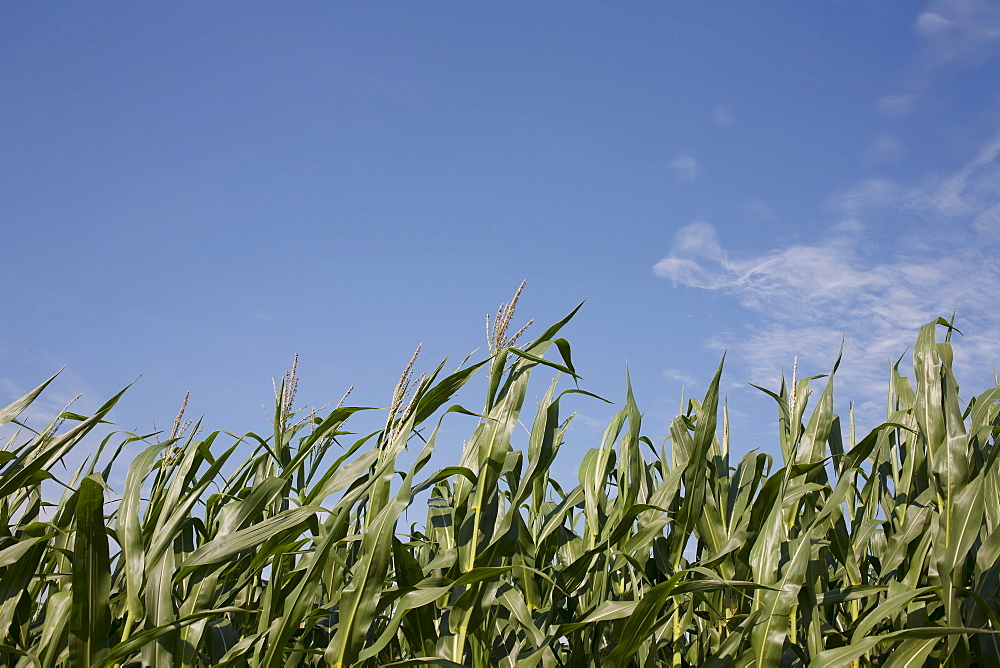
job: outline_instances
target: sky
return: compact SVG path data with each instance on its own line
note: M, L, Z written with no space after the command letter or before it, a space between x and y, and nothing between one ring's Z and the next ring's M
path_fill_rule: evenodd
M28 417L49 419L80 392L74 411L87 411L135 380L113 417L118 428L143 432L168 428L186 391L192 393L187 412L213 429L265 432L272 385L299 353L300 404L334 405L352 384L351 404L383 407L415 346L423 342L417 372L485 351L484 319L526 279L514 326L534 319L531 336L587 300L566 330L584 388L616 402L616 407L577 395L569 404L580 414L565 449L579 460L623 401L627 368L650 436L661 440L683 397L702 395L724 352L734 451L777 451L773 402L747 382L774 387L798 359L798 376L827 373L845 342L835 393L841 415L855 402L862 429L883 420L888 362L906 355L920 325L957 310L956 368L966 396L991 386L1000 342L1000 5L976 0L937 0L927 3L843 1L832 3L416 3L4 3L0 9L0 268L5 303L0 328L0 402L10 402L61 368L60 376ZM454 456L471 427L460 422L441 450ZM478 409L475 392L461 402Z

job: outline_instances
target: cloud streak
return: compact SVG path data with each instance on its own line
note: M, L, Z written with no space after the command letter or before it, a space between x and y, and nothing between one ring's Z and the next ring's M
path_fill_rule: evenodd
M899 118L909 114L921 93L926 91L942 73L979 66L1000 54L1000 5L986 0L932 0L915 19L913 29L920 42L920 52L914 73L904 93L882 96L876 103L876 109L890 118Z
M677 156L670 164L670 168L674 170L680 182L690 182L697 179L699 171L699 164L695 157L681 150Z
M724 249L713 226L701 220L678 230L671 252L654 266L654 274L682 287L722 292L735 296L750 316L745 328L716 334L711 346L730 350L755 382L774 383L782 366L789 368L793 354L810 373L822 372L830 366L845 335L845 359L838 377L846 382L849 395L862 400L871 411L882 404L889 358L894 360L913 344L918 326L958 309L958 327L968 334L956 341L956 369L979 388L992 377L991 363L1000 361L1000 315L994 305L1000 290L1000 272L994 259L1000 247L1000 137L983 147L977 156L953 174L913 187L887 181L867 181L830 199L827 208L837 222L816 242L785 247L757 256L739 256ZM868 221L879 221L878 227L868 227Z
M984 0L934 0L916 19L914 29L923 40L924 67L932 72L949 67L961 68L977 65L996 53L1000 43L1000 6Z
M735 120L735 116L730 109L722 105L715 105L712 110L711 115L713 121L717 126L724 127L728 127L734 124Z

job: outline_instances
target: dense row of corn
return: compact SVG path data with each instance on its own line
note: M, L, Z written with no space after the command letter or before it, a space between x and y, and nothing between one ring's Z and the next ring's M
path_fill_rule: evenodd
M575 482L552 476L554 460L568 433L554 381L530 417L523 410L531 372L551 368L575 377L567 342L556 335L573 314L519 348L499 331L487 359L450 374L437 371L397 388L384 428L359 439L344 424L359 408L344 407L294 423L291 375L277 393L272 435L190 434L151 444L131 435L105 438L100 449L145 446L129 465L123 489L112 492L95 456L62 485L59 504L45 503L60 461L105 419L121 394L89 417L65 413L72 429L21 430L0 453L0 665L6 666L394 666L695 666L1000 664L998 589L1000 578L1000 473L997 466L1000 388L991 389L964 404L958 398L950 342L936 342L937 321L921 329L914 351L915 383L892 370L888 421L854 444L833 409L832 376L810 410L810 379L795 380L775 393L782 461L754 451L733 462L725 410L720 410L718 373L701 401L691 400L671 424L669 442L659 447L642 435L641 416L630 392L597 446L587 451ZM471 413L448 402L478 370L488 375L486 400L459 463L430 473L426 467L441 424L452 412ZM45 384L0 412L0 424L16 422ZM511 444L521 420L531 434L522 450ZM426 506L426 520L406 527L404 509L412 516Z

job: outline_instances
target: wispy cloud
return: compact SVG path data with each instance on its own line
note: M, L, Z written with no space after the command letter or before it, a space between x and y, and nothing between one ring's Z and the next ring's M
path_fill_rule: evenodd
M275 319L268 313L262 310L255 312L254 317L256 319L262 321L271 325L276 325L277 323Z
M982 226L1000 202L1000 135L980 148L975 157L955 172L929 181L918 186L903 186L887 180L868 179L855 187L832 197L829 203L830 209L848 216L871 214L901 213L926 223L939 235L943 230L949 237L961 232L965 228L955 223L969 223L967 232L982 234L988 230Z
M698 162L694 156L684 151L680 151L675 159L669 165L675 172L679 181L684 182L694 181L698 176L699 170L699 166Z
M949 67L966 67L980 64L987 58L996 54L1000 43L1000 5L986 0L933 0L916 19L914 27L917 34L924 40L923 49L924 66L933 70Z
M898 118L910 113L919 95L928 89L942 73L981 65L1000 54L1000 4L986 0L932 0L915 19L913 28L920 41L920 52L909 82L903 92L884 96L876 101L876 109L889 117Z
M735 121L735 115L729 108L720 104L714 106L711 114L713 122L720 127L730 127Z
M876 100L876 110L890 118L902 118L908 115L911 111L916 100L916 95L912 94L895 94L893 95L885 95Z
M760 221L769 221L777 219L777 214L771 205L767 202L758 198L753 198L745 201L742 206L742 211L745 217L751 220Z
M875 136L872 140L866 155L866 162L871 163L877 163L895 160L901 158L905 152L904 146L901 140L897 135L889 133L882 133Z
M582 431L589 434L601 434L608 426L611 419L611 415L604 418L598 418L580 413L576 413L570 428L573 431Z
M868 181L831 198L827 208L836 221L823 237L812 243L787 246L759 256L741 257L724 249L713 226L701 220L678 230L671 253L654 266L654 274L681 286L729 293L737 297L750 316L744 329L717 333L711 345L730 350L752 379L772 384L783 365L788 368L792 355L800 356L800 367L818 373L830 366L845 335L845 358L839 376L849 385L848 394L868 402L869 408L878 406L886 377L886 361L898 357L912 344L918 326L958 308L958 327L968 334L957 342L956 361L957 370L978 384L992 376L991 363L1000 361L1000 313L994 308L1000 289L1000 270L994 258L1000 249L1000 139L996 139L956 173L911 187L888 181ZM866 221L879 221L878 229L866 227Z
M663 374L665 378L678 382L687 387L696 387L699 385L699 381L691 374L678 369L668 368L664 370Z

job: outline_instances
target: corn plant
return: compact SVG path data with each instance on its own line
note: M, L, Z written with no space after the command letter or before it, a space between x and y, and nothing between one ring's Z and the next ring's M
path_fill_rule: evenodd
M580 439L561 403L571 393L602 400L576 386L559 392L559 377L579 380L567 341L558 335L575 311L523 346L506 334L517 296L489 326L489 355L448 374L443 365L414 380L411 362L392 396L383 427L359 437L346 424L362 407L339 406L323 416L294 409L295 369L277 386L273 418L267 434L187 430L178 416L168 438L113 432L66 481L57 465L103 423L121 393L89 417L67 412L37 432L17 419L52 379L1 411L0 423L21 427L0 452L0 660L2 666L740 666L999 665L1000 475L996 462L1000 429L1000 386L962 403L952 370L951 323L942 319L921 328L913 354L913 381L891 368L887 420L862 438L833 411L833 369L810 409L816 375L764 390L776 402L778 457L734 450L720 389L721 364L702 400L688 400L660 445L643 435L641 413L628 386L621 408L573 475L555 471L559 450ZM435 471L427 468L445 419L475 422L458 462ZM486 399L478 411L451 402L476 373L485 375ZM529 379L538 371L558 374L528 411ZM117 492L107 482L122 452L139 447ZM405 526L406 510L427 518Z

